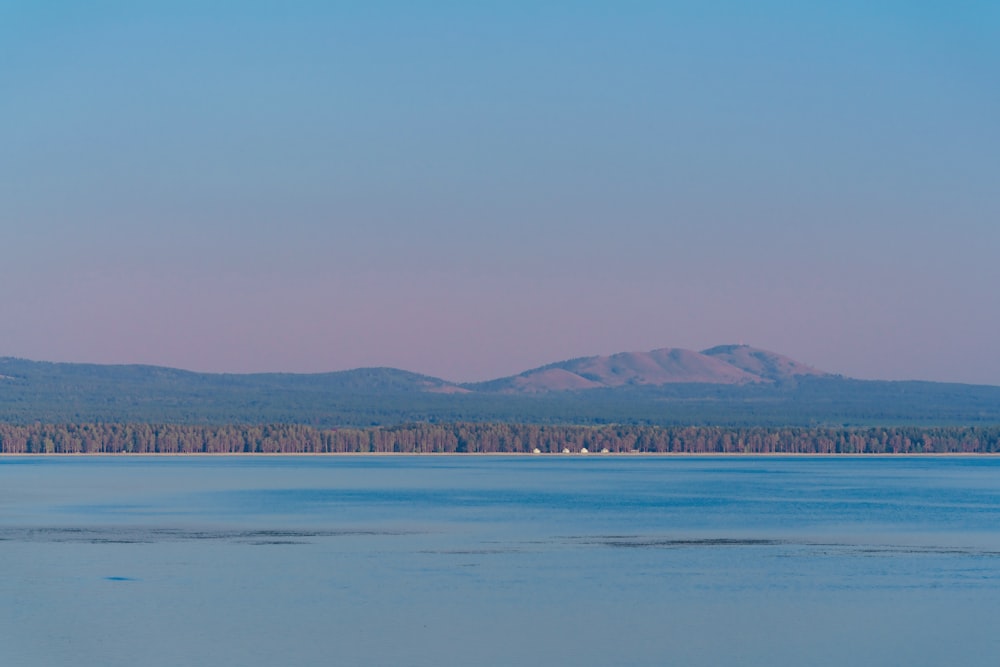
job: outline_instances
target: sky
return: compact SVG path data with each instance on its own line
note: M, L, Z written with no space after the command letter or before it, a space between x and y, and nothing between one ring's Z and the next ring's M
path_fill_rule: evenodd
M852 377L1000 383L1000 2L855 1L501 2L182 0L0 0L0 355L54 361L157 364L213 372L322 372L365 366L393 366L457 381L484 380L570 357L667 347L698 349L741 341Z

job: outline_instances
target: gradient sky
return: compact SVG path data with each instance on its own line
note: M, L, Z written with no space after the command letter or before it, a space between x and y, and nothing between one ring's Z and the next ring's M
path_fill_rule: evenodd
M515 2L76 1L0 0L0 355L46 360L160 364L207 371L329 371L368 365L394 366L456 380L486 379L569 357L672 346L696 349L743 340L830 371L863 378L924 379L1000 384L1000 2L845 1L835 2Z

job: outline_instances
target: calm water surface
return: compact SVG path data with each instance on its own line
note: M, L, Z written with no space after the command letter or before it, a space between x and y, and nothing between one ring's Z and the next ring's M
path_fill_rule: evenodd
M0 664L27 667L77 664L115 666L430 665L600 665L763 666L838 665L1000 665L1000 458L649 458L593 457L352 457L0 458Z

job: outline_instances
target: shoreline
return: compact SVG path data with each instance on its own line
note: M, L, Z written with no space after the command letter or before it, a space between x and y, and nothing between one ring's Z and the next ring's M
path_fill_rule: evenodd
M322 458L339 457L508 457L586 459L591 458L740 458L776 458L780 457L807 458L933 458L1000 457L1000 452L854 453L736 452L592 452L585 454L577 452L564 453L496 452L273 452L145 452L138 453L120 452L66 452L62 453L0 453L0 460L7 458L81 458L85 457L104 458L175 458L179 457L196 458L237 458L318 457Z

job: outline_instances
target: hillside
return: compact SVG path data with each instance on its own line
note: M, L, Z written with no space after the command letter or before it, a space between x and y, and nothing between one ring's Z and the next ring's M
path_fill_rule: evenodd
M829 376L829 374L779 354L745 345L722 345L705 350L700 354L717 359L760 378L764 381L783 382L803 377L816 377Z
M792 381L799 377L822 377L828 374L778 354L744 345L726 345L699 352L677 348L663 348L645 352L627 352L604 356L583 357L535 368L514 376L465 386L471 390L504 393L537 393L631 386L661 386L671 384L709 384L734 385L779 383Z

